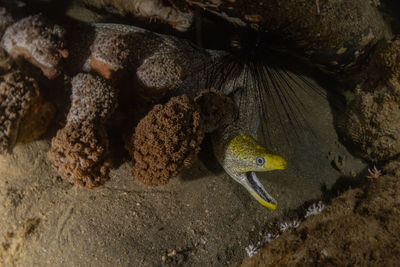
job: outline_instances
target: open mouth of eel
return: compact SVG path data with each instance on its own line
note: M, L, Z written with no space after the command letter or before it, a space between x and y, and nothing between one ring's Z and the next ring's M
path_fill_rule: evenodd
M272 210L276 210L278 206L278 204L276 200L266 191L256 175L256 173L252 171L248 172L241 174L245 176L245 180L244 178L242 183L244 186L249 192L259 203L268 208Z

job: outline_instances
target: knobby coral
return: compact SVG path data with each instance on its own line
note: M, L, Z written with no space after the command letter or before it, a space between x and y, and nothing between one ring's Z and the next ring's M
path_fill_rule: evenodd
M161 55L157 55L146 59L141 66L138 67L136 74L140 83L147 90L142 90L143 95L152 95L156 94L161 96L170 89L175 87L181 82L183 74L182 68L175 60L170 57Z
M133 136L127 145L127 147L133 159L133 175L141 182L147 185L153 186L166 184L173 177L177 175L186 168L190 167L195 160L200 149L200 145L203 139L205 130L198 105L190 98L186 95L171 98L165 105L157 105L150 111L146 117L142 119L136 128Z
M22 19L7 28L1 40L1 44L8 54L14 58L22 57L26 59L34 65L40 68L45 76L50 79L57 77L61 72L62 59L68 57L68 50L66 49L65 36L65 32L60 26L52 24L40 14L31 16Z
M41 98L36 80L25 76L19 72L14 72L6 75L0 85L0 153L4 154L11 153L14 146L18 143L24 143L35 139L42 135L46 130L54 114L54 108L50 103L46 102Z
M216 129L233 121L237 112L237 108L233 100L219 91L214 89L204 90L195 99L195 101L199 106L201 110L201 114L204 121L205 127L207 133L215 131Z
M56 136L52 141L52 147L49 153L49 158L58 173L62 178L67 179L71 182L79 185L83 187L92 188L103 183L108 180L108 172L111 164L107 158L108 150L108 141L106 132L104 127L98 127L86 121L81 124L68 123L63 129L58 131Z
M130 48L133 41L129 34L123 34L122 32L114 31L110 29L104 29L98 31L92 44L90 48L91 52L91 59L90 57L91 68L105 78L109 79L116 75L117 72L129 68L132 63L132 52Z
M71 83L72 85L71 107L67 117L67 122L64 128L60 129L57 133L56 137L52 139L52 146L48 154L49 159L60 176L65 179L82 187L91 188L102 184L109 179L108 175L111 164L109 158L108 139L104 124L114 111L117 105L117 92L112 85L102 78L91 74L80 73L74 77Z
M400 57L400 39L398 38L391 42L382 42L371 57L370 63L366 70L367 79L357 86L354 99L350 104L343 116L339 120L339 127L345 139L355 145L360 155L365 158L372 161L378 161L390 159L400 154Z

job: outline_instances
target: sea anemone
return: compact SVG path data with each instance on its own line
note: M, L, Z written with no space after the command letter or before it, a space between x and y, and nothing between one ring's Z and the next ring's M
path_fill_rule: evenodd
M40 68L45 76L50 79L57 77L61 72L62 59L67 57L68 53L64 39L65 32L60 26L52 24L40 14L31 16L22 19L7 28L2 38L1 43L2 46L11 57L16 58L23 57L35 66Z
M48 154L49 159L60 176L65 179L82 187L91 188L102 184L109 179L108 175L111 164L110 163L108 147L108 139L104 124L114 111L117 105L117 93L113 86L101 77L90 74L86 74L80 73L74 77L71 83L72 85L71 107L67 117L67 122L64 128L58 131L56 136L52 141L52 146Z
M171 178L176 176L183 170L191 166L195 160L200 149L200 145L204 136L205 130L198 105L186 95L171 98L165 105L156 105L140 122L136 128L134 134L128 144L127 147L133 159L133 175L141 182L147 185L154 186L166 184Z
M52 105L41 98L37 84L35 80L26 76L19 72L13 72L3 77L4 80L0 83L0 154L6 154L11 153L14 146L18 143L25 143L36 139L44 133L53 117L55 111Z

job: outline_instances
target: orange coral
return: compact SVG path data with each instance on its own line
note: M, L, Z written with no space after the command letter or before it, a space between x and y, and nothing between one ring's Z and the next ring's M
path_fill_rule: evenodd
M72 104L67 119L67 123L65 127L59 131L52 141L52 146L48 154L49 159L58 173L61 177L83 187L92 188L102 184L109 179L108 174L110 166L110 161L108 157L108 139L104 124L114 111L117 105L117 92L107 81L100 77L89 74L80 73L73 78L72 82Z
M127 147L133 159L133 174L138 180L147 185L153 186L166 184L173 177L177 175L184 169L190 167L195 160L200 149L200 145L203 139L205 130L198 106L195 102L186 95L171 98L165 105L157 105L149 112L147 116L140 121Z
M56 137L53 138L51 149L48 154L49 160L51 161L57 172L62 178L67 179L71 182L84 187L91 188L103 184L108 180L108 176L109 168L111 164L107 158L108 150L108 141L106 132L103 127L95 127L95 125L85 121L83 124L70 124L58 131Z
M19 72L14 72L5 76L3 81L0 84L0 153L5 154L10 153L17 142L27 142L37 138L45 132L54 114L54 109L52 105L44 101L40 96L38 86L34 79L25 76Z

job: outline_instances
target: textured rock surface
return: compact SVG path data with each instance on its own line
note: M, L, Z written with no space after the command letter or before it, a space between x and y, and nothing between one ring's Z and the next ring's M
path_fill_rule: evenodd
M373 161L383 161L394 157L400 154L400 39L396 39L391 42L382 42L375 51L366 70L366 80L357 86L354 99L338 122L339 128L344 138L356 147L359 154L366 159Z
M379 266L397 266L400 247L397 245L400 239L400 224L398 219L400 215L400 162L396 160L385 166L383 176L373 179L361 188L349 190L333 200L320 215L310 217L297 228L289 231L268 245L257 255L244 261L243 266L274 266L278 265L295 266L313 265L318 266L368 265Z
M384 22L381 15L376 7L376 1L357 0L353 1L342 0L326 1L319 0L315 1L301 0L296 1L288 0L266 0L262 1L242 0L231 1L227 0L216 1L196 0L189 3L203 8L221 16L232 23L241 25L276 34L281 38L289 42L297 53L323 66L330 71L341 71L353 66L356 60L366 52L379 40L390 34L388 27ZM183 0L176 0L173 2L183 2Z

